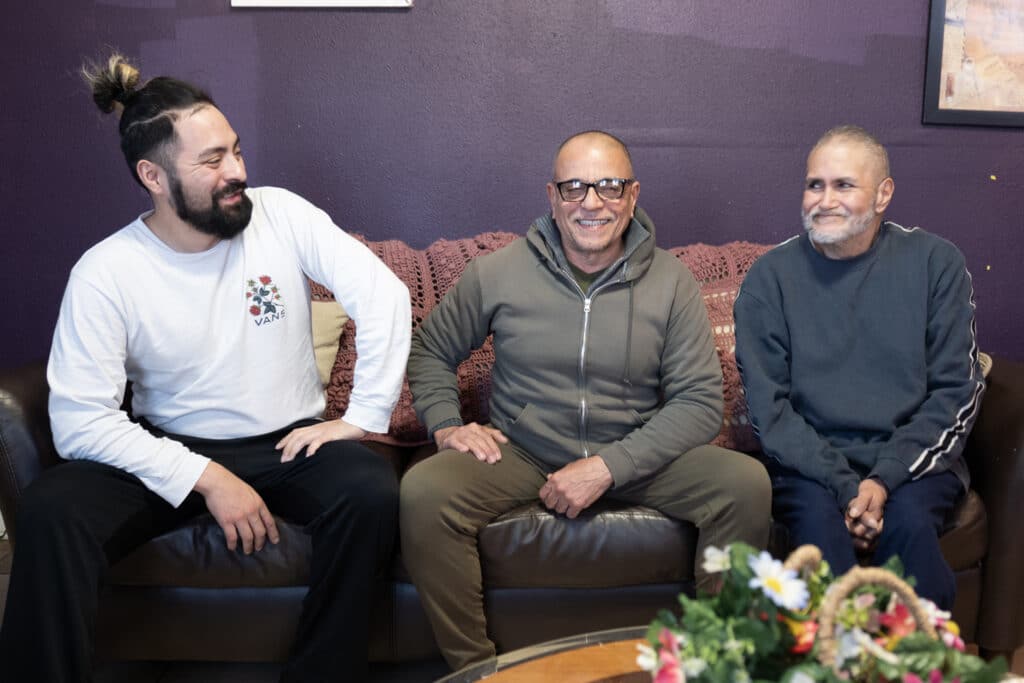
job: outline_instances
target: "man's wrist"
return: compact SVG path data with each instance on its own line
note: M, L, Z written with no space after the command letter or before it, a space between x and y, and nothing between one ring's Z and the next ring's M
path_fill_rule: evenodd
M874 482L881 487L887 497L890 492L888 487L884 481L880 477L876 475L870 475L867 480Z
M463 426L463 422L461 418L449 418L428 429L428 437L436 441L436 437L437 433L449 428Z

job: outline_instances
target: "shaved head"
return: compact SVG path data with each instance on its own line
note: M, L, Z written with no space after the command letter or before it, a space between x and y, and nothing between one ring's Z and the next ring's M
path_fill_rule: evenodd
M627 177L632 177L633 173L631 158L626 144L619 138L609 133L598 130L589 130L572 135L561 143L556 152L553 168L553 179L558 179L559 160L565 150L587 144L614 149L622 153L628 163L629 173Z
M887 151L877 138L859 126L846 124L829 129L820 137L811 150L811 154L833 142L843 142L858 145L868 154L875 182L880 182L890 176L890 167Z

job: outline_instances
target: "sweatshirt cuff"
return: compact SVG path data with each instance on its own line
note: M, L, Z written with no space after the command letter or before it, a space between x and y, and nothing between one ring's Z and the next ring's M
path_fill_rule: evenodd
M636 475L636 468L628 452L620 445L616 443L609 446L603 449L595 455L600 456L611 473L613 480L612 488L623 486L634 479Z
M905 464L896 458L886 457L880 457L868 477L875 477L884 484L890 493L909 479L910 474Z
M451 418L441 422L441 423L435 425L428 429L428 438L433 439L436 432L449 427L456 427L461 426L464 424L461 418Z
M427 428L428 434L432 437L435 431L448 426L465 424L464 423L460 413L459 406L446 402L440 402L432 405L425 409L420 416L420 419Z
M855 477L849 477L838 481L835 485L835 491L840 511L845 512L848 505L859 493L859 489L860 481Z

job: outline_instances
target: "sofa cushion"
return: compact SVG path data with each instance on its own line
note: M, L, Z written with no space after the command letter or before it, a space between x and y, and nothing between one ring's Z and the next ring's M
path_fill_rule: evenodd
M205 514L144 544L111 567L109 583L125 586L153 586L214 588L306 586L309 578L310 537L301 527L275 517L281 540L276 544L267 543L261 551L246 555L239 549L232 553L226 549L224 533L211 515Z
M691 524L675 521L653 509L601 499L573 519L551 513L540 502L530 503L500 516L481 530L478 542L485 585L489 588L544 588L556 585L562 588L598 588L680 582L692 580L697 531Z

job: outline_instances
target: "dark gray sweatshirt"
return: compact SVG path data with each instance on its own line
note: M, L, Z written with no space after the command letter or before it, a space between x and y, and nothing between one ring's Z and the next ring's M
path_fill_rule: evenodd
M806 235L793 238L760 257L747 274L735 304L736 352L751 417L766 455L828 487L842 509L856 495L861 479L875 476L891 490L910 479L951 469L967 484L967 467L960 456L985 390L977 355L972 284L963 256L953 244L919 229L908 230L886 221L869 251L850 260L832 260L816 251Z

